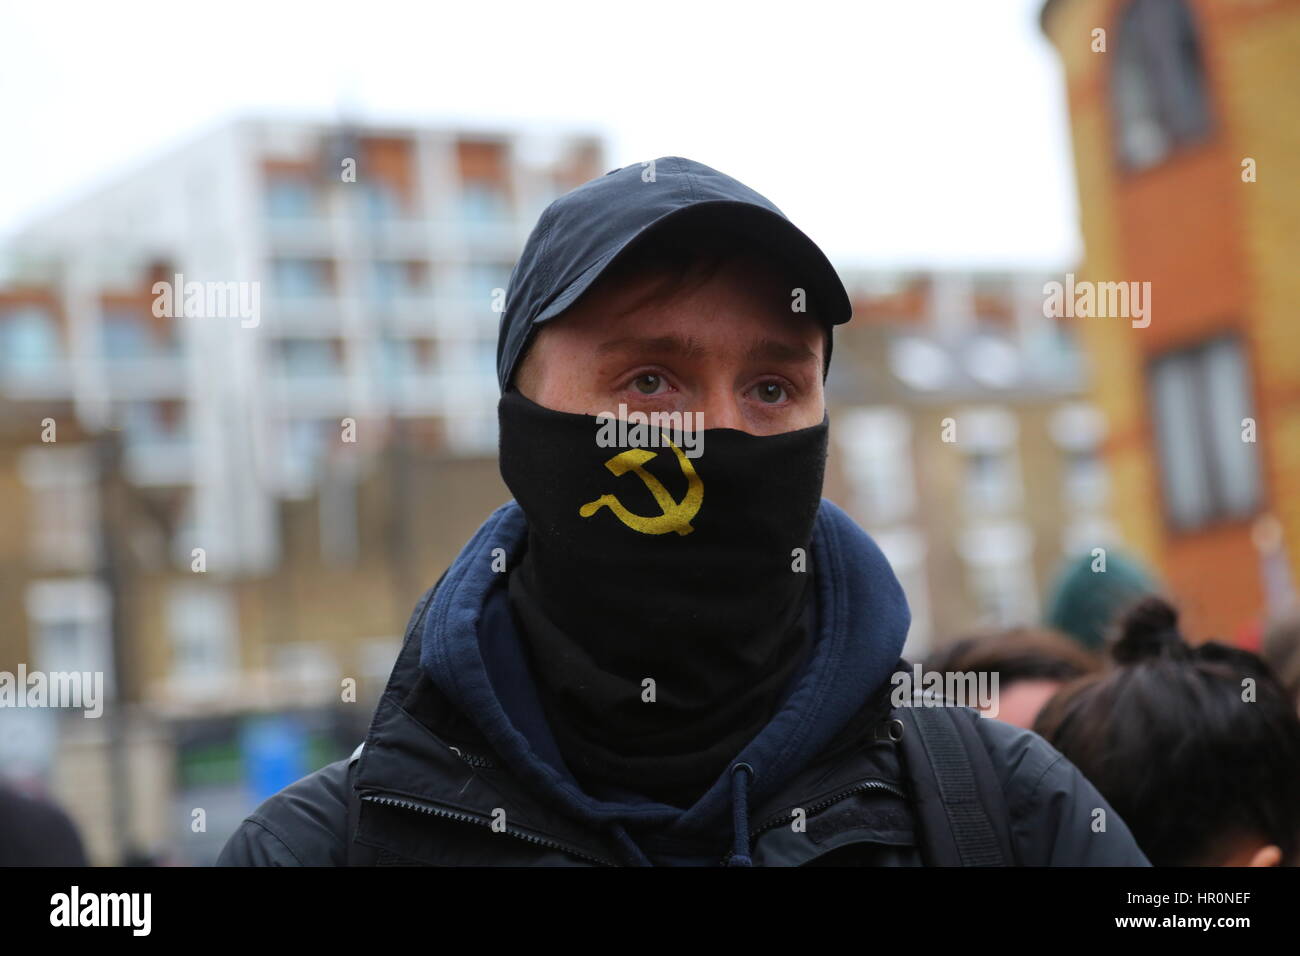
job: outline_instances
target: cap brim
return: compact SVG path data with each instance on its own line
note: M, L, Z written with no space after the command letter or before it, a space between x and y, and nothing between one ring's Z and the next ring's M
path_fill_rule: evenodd
M828 259L811 239L780 214L753 204L731 200L716 200L695 203L669 212L645 227L612 252L595 261L553 300L532 322L539 325L560 315L575 303L607 269L636 247L646 237L664 230L689 227L735 235L738 241L764 249L777 260L788 264L792 273L806 281L811 313L827 325L840 325L852 319L852 307L845 287Z

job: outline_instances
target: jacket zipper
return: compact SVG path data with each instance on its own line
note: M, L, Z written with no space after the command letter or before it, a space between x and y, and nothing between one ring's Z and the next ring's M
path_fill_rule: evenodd
M459 812L441 808L399 797L395 795L381 792L368 792L360 795L361 799L378 804L416 811L445 819L491 827L491 821L479 815ZM615 865L605 860L588 854L566 845L514 829L507 825L503 833L533 844L566 853L600 865L609 866Z
M360 795L362 799L381 804L420 812L447 819L491 827L491 822L477 815L448 810L405 799L392 794L373 792ZM806 815L811 815L857 793L869 790L885 791L906 800L906 794L898 787L883 780L865 780L850 788L839 792L805 809ZM565 845L513 829L507 824L505 833L530 843L567 853L600 865L611 866L616 865ZM495 767L492 761L453 746L449 748L469 765L480 769ZM764 833L788 821L787 816L775 816L751 832L751 843ZM721 862L724 866L735 853L730 850Z
M496 765L490 760L478 755L465 752L454 746L450 746L450 749L469 765L478 769L493 769Z

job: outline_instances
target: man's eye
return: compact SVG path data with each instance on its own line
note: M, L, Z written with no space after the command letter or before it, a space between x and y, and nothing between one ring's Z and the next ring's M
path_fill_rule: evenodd
M661 376L653 373L646 373L635 378L632 384L641 394L651 395L656 393L663 381Z
M766 403L779 403L785 396L785 388L777 382L767 382L756 386L756 393L760 400Z

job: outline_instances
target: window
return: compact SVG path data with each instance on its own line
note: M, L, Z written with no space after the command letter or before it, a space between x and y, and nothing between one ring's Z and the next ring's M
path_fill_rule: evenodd
M89 577L34 581L27 589L26 603L31 629L35 668L44 672L103 672L105 693L111 697L113 684L110 618L111 600L103 584Z
M974 513L1007 511L1013 508L1023 495L1019 471L1019 459L1017 451L1018 423L1012 413L998 407L962 410L956 415L957 429L957 447L964 452L964 494L967 508Z
M386 381L419 374L423 369L420 350L416 342L405 339L386 338L378 340L375 344L376 370L381 380Z
M36 307L24 307L0 316L0 369L6 374L29 374L43 372L57 361L61 353L59 338L53 318L44 310Z
M1073 507L1083 510L1093 510L1105 505L1108 489L1108 475L1097 448L1068 449L1064 454L1064 498Z
M1204 139L1210 129L1200 46L1189 9L1183 0L1133 0L1121 16L1116 44L1112 94L1120 157L1126 166L1139 170L1159 163L1172 149Z
M402 292L405 285L404 269L400 263L386 262L376 262L372 264L370 285L372 297L377 303L390 303Z
M26 508L32 537L31 546L34 559L39 566L57 569L91 570L98 558L99 514L98 507L97 470L89 447L35 447L23 451L19 460L19 475L30 491L30 507Z
M1021 356L1015 345L1002 335L981 331L972 337L966 348L964 363L967 372L974 381L988 389L1006 389L1016 385L1023 373Z
M1049 321L1041 324L1026 335L1024 363L1027 371L1043 382L1058 384L1079 382L1083 377L1085 357L1079 348L1071 331L1059 322Z
M1033 534L1027 526L1019 522L996 522L973 526L964 531L958 542L960 552L967 566L970 593L975 604L980 626L1000 628L1031 624L1038 620L1039 610L1032 558L1034 546Z
M970 582L981 626L993 628L1008 628L1031 625L1036 621L1035 598L1032 592L1032 569L1027 565L1016 565L1008 563L973 566L970 570Z
M281 471L282 478L295 494L303 492L314 482L331 441L338 441L339 425L333 420L298 419L287 423L284 439L279 443Z
M124 312L109 312L103 316L102 327L103 345L105 358L112 360L126 360L147 358L154 353L154 344L148 328L142 319L133 314Z
M334 344L330 340L316 339L285 339L280 341L279 346L284 373L289 377L302 378L331 376L340 372L340 365Z
M268 180L266 196L266 209L268 217L274 220L289 220L309 218L315 213L315 195L310 183L302 179L283 177L276 177Z
M329 271L325 262L314 260L280 259L273 262L273 281L278 295L288 298L329 294Z
M182 495L177 509L171 545L172 560L174 564L190 572L194 558L193 551L199 538L196 500L194 491L186 491Z
M418 264L407 262L374 262L370 271L370 288L372 297L378 304L387 304L404 297L410 297L419 294Z
M355 565L359 551L360 531L357 475L350 467L351 459L343 459L334 467L327 469L323 475L319 494L318 511L321 556L326 563L341 566Z
M147 402L127 402L122 404L121 413L128 444L135 446L182 445L188 442L188 417L184 406L178 403Z
M186 583L174 586L168 598L167 615L172 655L171 673L174 677L186 680L207 680L217 682L233 673L236 665L236 611L230 592L218 587Z
M914 336L906 336L893 341L890 348L890 366L895 376L908 387L920 391L939 390L953 380L954 366L947 352L939 345L926 339Z
M1099 410L1085 403L1070 403L1062 406L1053 413L1049 423L1049 429L1054 441L1061 451L1063 471L1063 500L1070 509L1081 511L1096 511L1103 507L1107 498L1109 487L1108 475L1101 454L1101 446L1105 431L1105 421Z
M332 685L339 670L332 649L325 642L299 641L271 647L272 671L276 678L291 684L325 686Z
M460 210L465 221L476 224L506 221L509 216L509 201L503 189L495 183L485 180L472 180L465 183L460 194Z
M363 217L373 225L397 218L401 215L401 203L399 195L391 186L383 183L370 182L361 185L362 202L361 207Z
M856 511L869 526L887 524L909 516L915 507L915 483L912 469L910 425L904 413L894 408L858 408L843 412L838 429L838 442L845 457L847 477L852 484Z
M1178 529L1191 530L1217 520L1245 517L1256 511L1260 494L1259 467L1255 443L1247 441L1242 419L1253 418L1250 387L1244 355L1237 338L1220 338L1197 347L1170 353L1151 362L1148 372L1153 422L1157 438L1163 491L1169 522Z
M967 500L973 509L998 510L1007 506L1011 500L1012 477L1009 467L1010 463L1005 451L991 449L977 449L968 453L965 462Z

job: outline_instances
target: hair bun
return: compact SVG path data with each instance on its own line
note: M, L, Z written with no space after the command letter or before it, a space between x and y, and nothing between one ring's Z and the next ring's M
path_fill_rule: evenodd
M1148 596L1141 599L1124 614L1119 623L1119 637L1112 649L1112 656L1118 663L1135 663L1144 659L1164 656L1180 658L1189 655L1189 648L1177 627L1178 613L1166 600L1156 596Z

